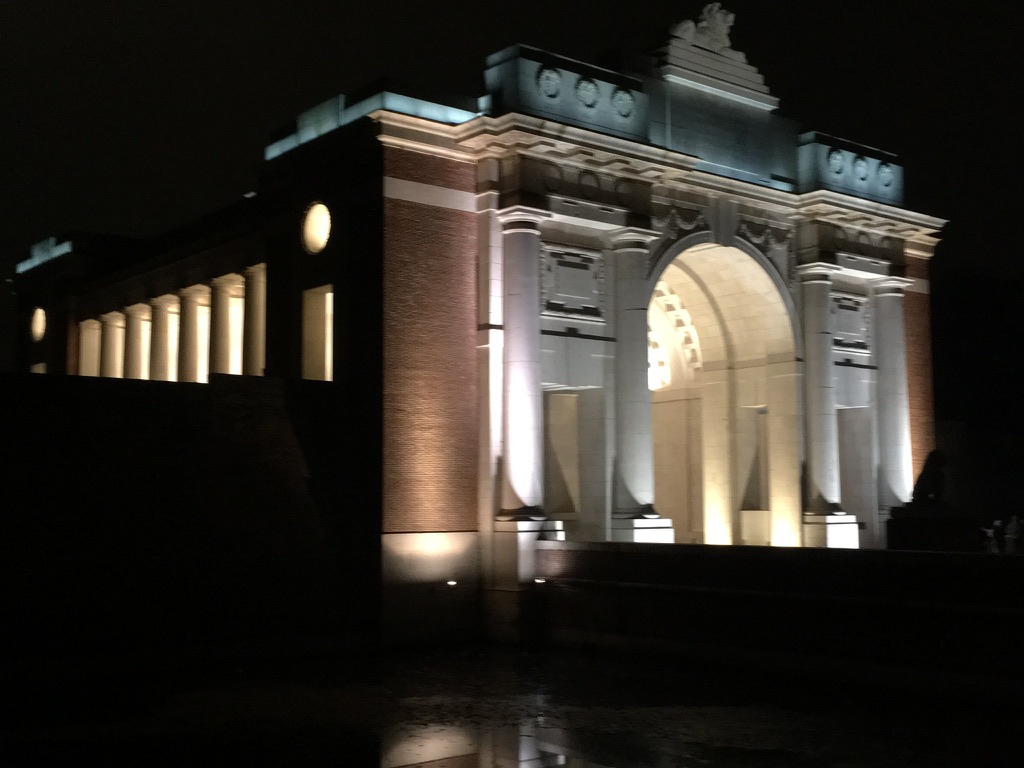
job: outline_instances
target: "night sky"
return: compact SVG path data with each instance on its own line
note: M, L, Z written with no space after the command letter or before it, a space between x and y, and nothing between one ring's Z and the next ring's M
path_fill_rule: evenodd
M267 136L319 101L385 78L431 84L456 93L480 94L484 56L518 41L591 62L612 49L643 50L665 43L670 25L699 14L703 0L650 0L642 3L602 0L378 2L236 0L211 2L87 0L0 0L0 253L8 262L23 258L31 242L77 229L141 236L157 233L224 204L252 188ZM1018 328L1024 267L1015 228L1020 196L1010 183L1024 175L1020 140L1024 115L1022 40L1024 16L1011 2L936 2L928 10L920 3L733 0L724 4L738 15L731 42L762 72L785 113L810 128L897 153L906 169L907 208L952 220L932 267L938 417L945 419L998 420L1018 408L1014 379L1023 372Z

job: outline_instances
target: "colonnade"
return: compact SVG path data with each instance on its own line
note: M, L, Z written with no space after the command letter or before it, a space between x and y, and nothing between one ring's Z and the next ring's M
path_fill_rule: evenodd
M241 274L233 273L134 305L79 322L78 375L165 381L207 382L210 373L263 375L265 364L266 308L266 264L257 264L244 269Z

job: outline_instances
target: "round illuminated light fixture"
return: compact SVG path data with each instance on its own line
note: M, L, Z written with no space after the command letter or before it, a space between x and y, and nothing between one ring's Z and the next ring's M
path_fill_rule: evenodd
M38 342L42 340L45 334L46 328L46 313L44 309L40 307L36 307L32 315L30 326L31 336L34 342Z
M325 248L331 234L331 218L329 210L324 203L313 203L307 210L303 222L302 239L305 250L311 254L319 253Z

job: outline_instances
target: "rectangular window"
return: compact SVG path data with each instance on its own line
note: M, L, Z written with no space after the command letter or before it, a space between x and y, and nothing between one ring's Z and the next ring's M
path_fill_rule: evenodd
M304 379L329 381L333 381L333 285L324 285L303 292L302 349L302 375Z

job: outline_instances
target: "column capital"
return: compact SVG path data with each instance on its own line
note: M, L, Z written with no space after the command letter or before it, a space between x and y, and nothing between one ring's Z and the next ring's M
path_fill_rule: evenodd
M99 315L100 320L103 324L112 323L117 323L119 322L123 324L125 319L125 313L118 310L109 312Z
M255 279L266 279L266 263L261 263L249 266L248 266L243 269L243 275L246 280Z
M211 279L210 284L211 288L223 289L225 288L230 289L240 286L243 282L243 278L240 274L230 273Z
M149 303L152 308L163 309L167 309L171 306L178 304L179 300L178 295L167 294L150 299Z
M843 271L843 268L835 264L824 262L815 262L805 264L797 265L796 270L801 279L801 283L816 282L831 282L833 275Z
M637 227L623 227L618 229L612 230L608 233L608 240L613 250L647 250L650 244L662 237L661 233L655 231Z
M495 216L502 225L504 232L519 231L539 232L539 224L543 221L552 218L552 213L528 206L516 205L497 211Z
M885 296L894 296L903 298L905 289L915 284L914 279L895 276L886 276L870 282L873 292L876 297Z
M147 303L139 303L132 305L125 308L124 313L127 316L136 317L148 315L151 311L151 306Z
M198 284L177 290L177 296L181 302L188 301L197 303L209 297L211 292L210 286L205 284Z

